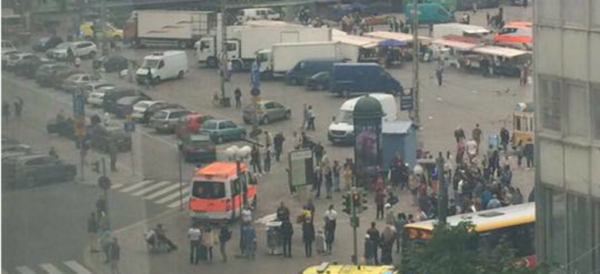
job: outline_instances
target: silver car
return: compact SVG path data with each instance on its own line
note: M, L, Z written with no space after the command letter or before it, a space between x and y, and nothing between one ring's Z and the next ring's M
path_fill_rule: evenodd
M177 125L180 118L192 112L184 109L165 109L157 112L151 117L150 122L150 126L160 133L173 133L175 130Z
M261 124L268 124L273 121L279 120L290 119L292 114L290 108L279 103L267 100L261 100L256 106L258 107L257 111L257 115L258 119ZM243 118L244 122L248 123L252 123L254 115L255 109L255 104L250 104L244 108L243 113Z
M67 92L72 93L81 88L85 85L89 83L96 82L105 82L101 77L90 74L83 73L81 74L74 74L70 76L62 82L61 89Z

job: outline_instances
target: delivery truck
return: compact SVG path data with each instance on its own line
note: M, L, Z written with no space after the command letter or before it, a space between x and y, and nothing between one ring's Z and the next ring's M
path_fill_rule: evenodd
M258 52L260 63L259 71L262 77L268 78L285 76L287 72L296 66L300 61L310 59L339 59L354 62L358 61L359 48L357 46L331 41L323 42L310 42L288 43L281 43L275 44L269 49L264 49ZM301 85L302 81L297 83Z
M129 19L126 23L124 33L125 42L128 42L135 46L175 46L182 49L192 47L196 41L205 36L214 34L216 19L216 13L212 11L183 11L161 10L144 10L142 11L134 11Z
M299 25L285 24L279 25L254 25L232 26L227 27L227 57L232 63L232 67L234 71L246 70L250 68L252 63L256 59L258 50L271 48L274 44L290 42L314 42L331 41L331 29L327 28L312 28ZM217 67L219 62L219 56L221 53L221 32L217 30L217 35L205 37L196 42L198 62L206 64L209 67Z

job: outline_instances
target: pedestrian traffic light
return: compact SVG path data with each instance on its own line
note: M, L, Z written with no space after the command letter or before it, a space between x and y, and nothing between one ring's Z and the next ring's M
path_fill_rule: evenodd
M92 163L92 171L98 174L100 174L100 162L98 161Z
M346 214L351 214L352 206L350 198L351 198L349 193L342 195L343 201L343 212L348 213Z
M362 206L360 205L362 204L361 193L359 192L354 192L353 194L352 192L352 197L353 205L356 209L359 214L361 211Z

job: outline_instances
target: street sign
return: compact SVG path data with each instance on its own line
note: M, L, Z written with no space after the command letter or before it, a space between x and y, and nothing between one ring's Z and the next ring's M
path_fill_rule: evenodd
M128 122L124 123L124 128L126 132L134 132L135 130L135 123L131 122Z
M295 150L288 153L289 161L289 174L288 172L289 179L289 186L292 193L296 192L298 188L303 186L312 184L313 164L313 154L311 150Z
M76 91L73 95L73 113L74 117L84 117L85 115L85 99L84 94L80 91Z
M79 137L84 137L86 134L85 121L85 117L76 117L74 121L74 123L75 135Z
M101 189L106 191L106 190L110 189L111 185L111 181L109 177L105 176L102 176L98 178L98 185Z
M414 99L413 92L412 88L406 88L408 89L404 89L400 95L400 110L403 111L412 111L413 109L414 103Z
M251 95L255 97L256 97L260 96L261 92L259 88L255 88L253 87L250 92Z
M251 79L252 87L254 89L259 89L260 85L260 78L259 65L257 61L256 61L254 62L253 62L250 75Z

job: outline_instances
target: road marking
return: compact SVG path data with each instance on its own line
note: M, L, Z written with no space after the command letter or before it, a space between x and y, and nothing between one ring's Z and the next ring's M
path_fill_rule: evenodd
M157 201L156 202L156 203L161 204L167 203L168 202L179 197L181 193L177 192L163 198ZM187 187L182 190L181 194L184 196L190 191L190 187Z
M153 199L165 194L171 191L179 188L179 185L177 184L173 184L173 185L166 187L161 190L150 195L144 197L145 200Z
M20 267L16 267L16 270L21 273L24 274L35 274L35 272L30 268L26 266L18 266Z
M78 274L94 274L87 269L83 266L77 262L72 260L73 261L67 261L63 262L65 265Z
M112 184L111 187L111 189L116 189L120 188L124 186L124 184Z
M45 270L48 274L63 274L63 272L61 271L53 265L51 264L45 263L47 264L40 264L40 267Z
M154 190L171 183L172 182L166 181L162 181L150 186L136 192L131 195L134 196L140 196Z
M120 192L124 192L125 193L135 190L151 183L155 181L152 180L145 180L147 181L142 181L135 184L131 186L129 186L125 188L120 190Z
M175 201L177 202L174 202L168 205L167 207L171 208L175 208L180 206L181 202L179 201ZM183 196L183 204L185 204L189 202L189 199L186 194L184 198Z
M266 224L277 219L276 213L273 213L260 218L255 221L256 224Z

